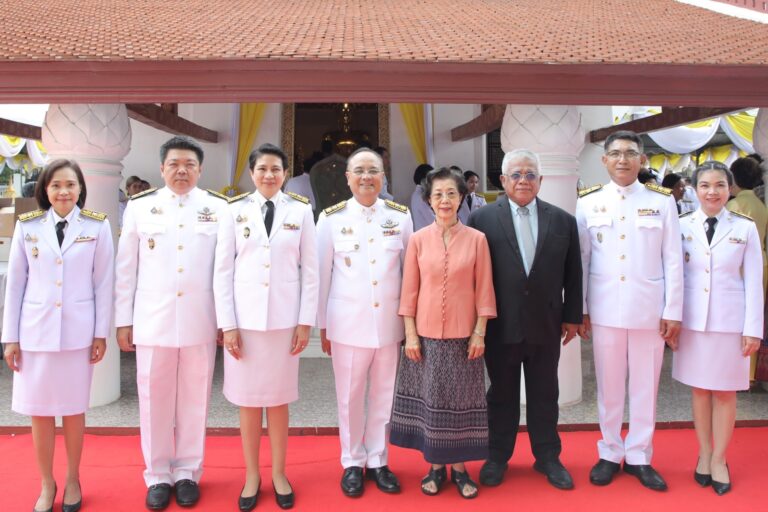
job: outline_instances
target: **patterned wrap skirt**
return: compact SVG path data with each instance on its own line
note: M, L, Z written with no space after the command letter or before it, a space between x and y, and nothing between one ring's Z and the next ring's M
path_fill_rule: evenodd
M446 464L486 459L488 455L488 422L483 357L468 361L468 350L469 338L439 340L421 337L422 361L415 362L403 356L400 360L390 431L390 441L393 445L420 450L426 461L433 464Z

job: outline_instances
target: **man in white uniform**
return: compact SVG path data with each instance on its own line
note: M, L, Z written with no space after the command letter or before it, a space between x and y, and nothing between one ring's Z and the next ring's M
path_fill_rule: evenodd
M403 258L412 229L412 221L407 207L378 198L383 184L383 163L380 156L366 147L355 152L348 159L346 175L353 198L324 210L318 221L318 255L320 271L320 288L318 318L323 351L332 356L336 387L343 472L341 487L345 495L354 497L363 494L363 467L367 468L366 476L375 481L380 490L391 493L400 491L399 481L387 466L387 436L393 398L400 343L404 338L404 323L398 314ZM365 413L366 389L368 405Z
M591 470L590 481L596 485L609 485L624 459L624 471L637 477L643 485L654 490L666 490L666 483L651 465L657 393L665 342L674 343L679 332L682 315L682 258L680 232L676 206L670 191L651 182L642 185L636 179L644 160L642 140L634 132L620 131L608 136L602 160L611 178L611 182L581 191L575 212L579 231L584 280L584 324L579 335L586 338L592 331L598 395L598 412L602 438L598 443L599 461ZM629 430L625 440L621 438L621 432L627 375L629 379Z
M214 260L219 218L227 213L227 200L218 193L201 191L196 186L202 169L203 149L194 141L184 137L174 137L161 146L161 174L167 186L133 195L126 209L116 262L115 315L118 343L123 351L136 351L142 449L146 466L144 477L148 490L146 502L147 509L158 510L168 506L173 486L179 506L193 506L199 499L198 482L202 472L207 411L214 363L217 331L212 285Z

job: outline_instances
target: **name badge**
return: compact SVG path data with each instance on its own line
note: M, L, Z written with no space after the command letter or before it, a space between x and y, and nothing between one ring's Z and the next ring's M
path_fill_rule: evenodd
M207 207L197 212L198 218L197 217L198 222L205 223L212 223L217 221L215 214L215 212L211 210Z
M746 239L744 239L736 237L730 237L729 240L730 243L739 244L745 244L747 243Z
M95 241L97 238L93 236L78 236L74 241L75 243L82 242Z
M284 223L283 225L283 229L285 230L292 231L296 231L300 230L300 225L298 224L288 223Z
M398 229L387 229L382 231L382 235L385 237L392 236L400 235L401 231Z
M637 210L638 216L642 217L655 216L660 216L660 210L656 209L644 208L643 209L639 209Z

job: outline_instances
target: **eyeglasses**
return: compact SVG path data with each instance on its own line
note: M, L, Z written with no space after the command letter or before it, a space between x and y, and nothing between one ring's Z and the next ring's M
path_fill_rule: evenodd
M503 174L507 177L513 181L518 181L522 179L531 182L536 180L539 176L534 173L522 173L516 172L509 174Z
M443 192L437 192L430 195L430 199L434 201L438 201L446 198L451 201L458 199L460 196L459 192L453 191Z
M365 170L361 169L355 169L351 171L351 173L358 177L362 177L363 175L367 175L372 177L376 177L384 171L377 169L374 168L372 169Z
M606 155L609 159L616 160L620 160L622 157L628 160L636 159L642 155L638 152L633 150L626 151L624 152L616 150L613 150L606 153Z

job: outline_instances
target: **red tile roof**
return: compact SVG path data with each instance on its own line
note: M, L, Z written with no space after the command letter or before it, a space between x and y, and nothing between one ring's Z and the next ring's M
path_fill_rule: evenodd
M0 0L0 60L27 61L221 60L268 59L300 61L339 60L486 63L628 63L765 65L768 61L768 25L730 17L670 0L250 0L28 0Z

